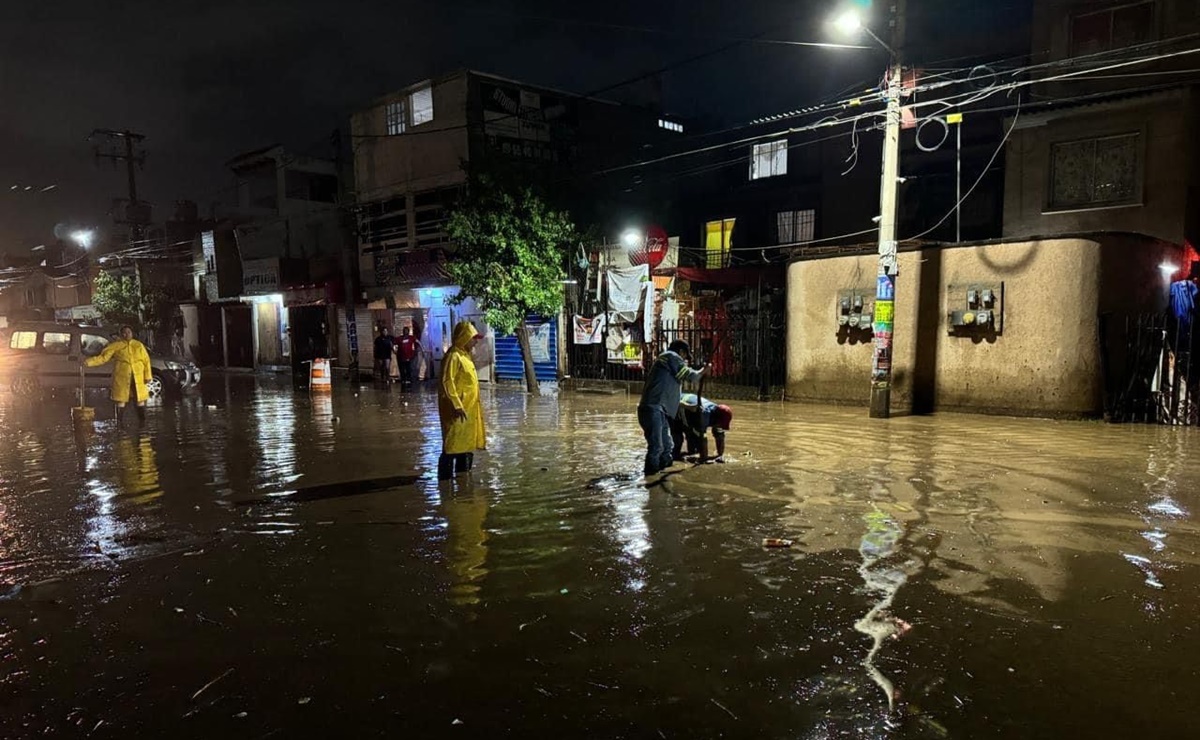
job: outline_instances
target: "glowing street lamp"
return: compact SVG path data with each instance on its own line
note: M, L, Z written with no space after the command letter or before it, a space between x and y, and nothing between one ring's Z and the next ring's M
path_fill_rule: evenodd
M643 245L645 241L645 237L641 232L634 229L629 229L622 235L621 240L624 247L629 250L635 249Z
M95 230L89 229L81 229L73 231L69 235L70 239L83 249L88 249L93 244L96 234Z

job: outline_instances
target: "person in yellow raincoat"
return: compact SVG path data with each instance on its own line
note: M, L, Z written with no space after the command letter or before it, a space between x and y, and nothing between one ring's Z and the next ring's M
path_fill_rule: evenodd
M122 422L126 405L132 400L136 405L139 421L145 422L145 404L149 396L148 384L152 378L151 361L146 347L139 341L133 338L133 329L129 326L123 326L120 333L120 338L110 343L97 355L85 360L87 367L95 367L114 362L110 393L110 397L116 405L118 422Z
M452 336L452 348L444 355L438 387L438 407L443 439L443 450L438 463L438 480L448 480L458 473L469 471L473 465L473 453L486 447L485 429L480 400L480 388L475 366L470 353L481 336L468 320L455 325Z

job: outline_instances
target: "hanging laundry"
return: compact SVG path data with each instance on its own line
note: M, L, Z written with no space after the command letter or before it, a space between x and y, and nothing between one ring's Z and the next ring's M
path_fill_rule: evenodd
M608 310L613 312L615 321L626 323L634 323L645 299L645 285L650 279L648 265L644 265L628 268L610 268L606 274L608 282Z

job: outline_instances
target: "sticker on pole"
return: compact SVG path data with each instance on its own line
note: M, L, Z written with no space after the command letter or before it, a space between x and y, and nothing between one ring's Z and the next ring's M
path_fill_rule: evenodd
M892 277L885 275L880 275L877 279L877 285L876 300L890 301L894 300L894 283Z
M874 308L874 324L877 329L890 329L894 321L894 301L888 300L876 300Z

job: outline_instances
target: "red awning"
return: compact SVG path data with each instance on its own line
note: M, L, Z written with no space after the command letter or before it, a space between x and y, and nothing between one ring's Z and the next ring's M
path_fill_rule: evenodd
M783 285L787 271L779 266L759 267L735 267L720 269L710 269L683 267L677 268L677 277L692 282L712 285L753 287L758 285L760 281L766 285Z

